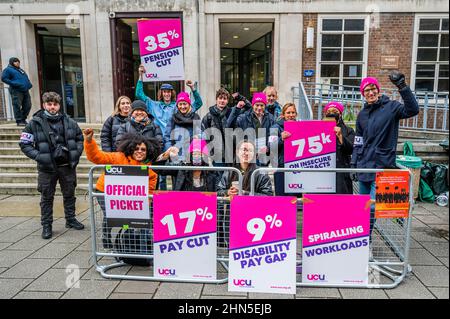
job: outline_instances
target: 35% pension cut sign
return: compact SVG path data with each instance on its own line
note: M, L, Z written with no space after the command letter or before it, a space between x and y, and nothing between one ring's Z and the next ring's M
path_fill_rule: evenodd
M188 219L184 230L184 234L192 233L197 215L201 217L201 222L212 220L213 214L207 211L208 207L203 208L205 209L199 208L196 210L187 211L185 212L181 212L178 214L180 219ZM177 232L173 214L168 214L160 221L164 226L167 225L170 237L171 236L177 235Z
M259 241L261 240L266 231L266 224L270 224L268 228L273 229L274 227L279 228L283 225L283 223L279 218L278 220L278 215L276 213L272 216L273 215L266 215L264 220L260 218L254 218L248 221L247 226L247 230L250 234L254 235L252 242Z
M164 49L169 47L170 45L170 40L173 40L179 38L179 34L174 30L170 30L167 32L165 32L157 34L156 37L150 35L145 37L143 41L147 43L147 46L144 48L148 51L151 52L155 51L158 47Z

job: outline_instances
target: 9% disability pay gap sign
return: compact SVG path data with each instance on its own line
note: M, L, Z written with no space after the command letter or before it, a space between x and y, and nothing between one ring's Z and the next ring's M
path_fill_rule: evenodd
M188 192L170 192L159 192L154 194L154 276L161 278L196 279L216 279L217 255L217 194L210 193Z
M295 197L238 196L237 196L231 201L230 227L229 276L228 291L275 293L296 294L296 216L297 206Z

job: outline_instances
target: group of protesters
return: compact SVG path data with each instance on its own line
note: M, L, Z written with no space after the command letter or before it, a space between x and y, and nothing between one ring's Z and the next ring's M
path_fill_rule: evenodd
M216 103L208 109L208 113L201 119L197 112L204 105L200 94L192 81L185 81L191 92L176 92L171 84L165 83L160 86L156 101L145 94L143 82L144 68L140 66L134 102L128 96L120 96L117 100L112 115L105 121L100 134L101 146L97 145L91 127L82 131L76 123L60 110L61 97L53 92L46 92L42 97L42 109L35 113L24 129L19 143L23 153L38 163L38 188L41 193L41 223L43 227L42 238L52 238L53 200L58 179L64 199L66 226L80 230L84 227L75 217L76 167L83 150L91 162L97 164L128 165L149 165L149 190L167 190L167 176L171 176L172 190L217 192L218 196L231 197L240 193L245 195L250 193L250 178L254 170L261 166L284 167L284 142L292 134L285 129L285 122L298 121L297 107L294 103L279 104L276 87L269 86L262 92L255 92L250 99L237 93L230 94L223 86L216 91ZM336 168L394 168L399 120L417 115L419 108L414 95L406 84L404 74L394 71L390 76L391 82L398 87L404 103L392 100L382 93L377 78L363 78L360 89L365 101L356 121L356 132L343 121L345 107L337 101L331 101L324 107L324 119L335 121L336 147ZM255 195L284 195L284 173L276 172L274 176L274 185L267 174L257 174L255 181ZM375 174L358 174L360 194L370 194L375 199ZM353 194L352 180L349 173L337 173L336 194ZM153 165L178 166L177 170L151 170ZM241 187L236 173L222 167L235 167L242 173L243 179ZM104 174L96 182L96 191L104 192ZM238 129L255 132L253 136L233 134ZM218 168L213 171L201 170L205 165ZM197 170L183 170L183 166L196 166Z

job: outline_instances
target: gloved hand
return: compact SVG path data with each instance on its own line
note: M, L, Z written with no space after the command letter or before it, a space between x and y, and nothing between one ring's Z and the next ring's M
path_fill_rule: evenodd
M405 75L402 73L398 71L392 71L390 75L389 76L390 81L400 90L406 87L407 85L405 79Z

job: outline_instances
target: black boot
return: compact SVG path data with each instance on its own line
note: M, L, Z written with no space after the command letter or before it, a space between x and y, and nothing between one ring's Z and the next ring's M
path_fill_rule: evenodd
M45 239L50 239L52 236L52 226L50 225L43 225L42 238Z
M77 230L81 230L84 229L84 225L78 221L74 218L75 219L66 220L66 228L73 228Z

